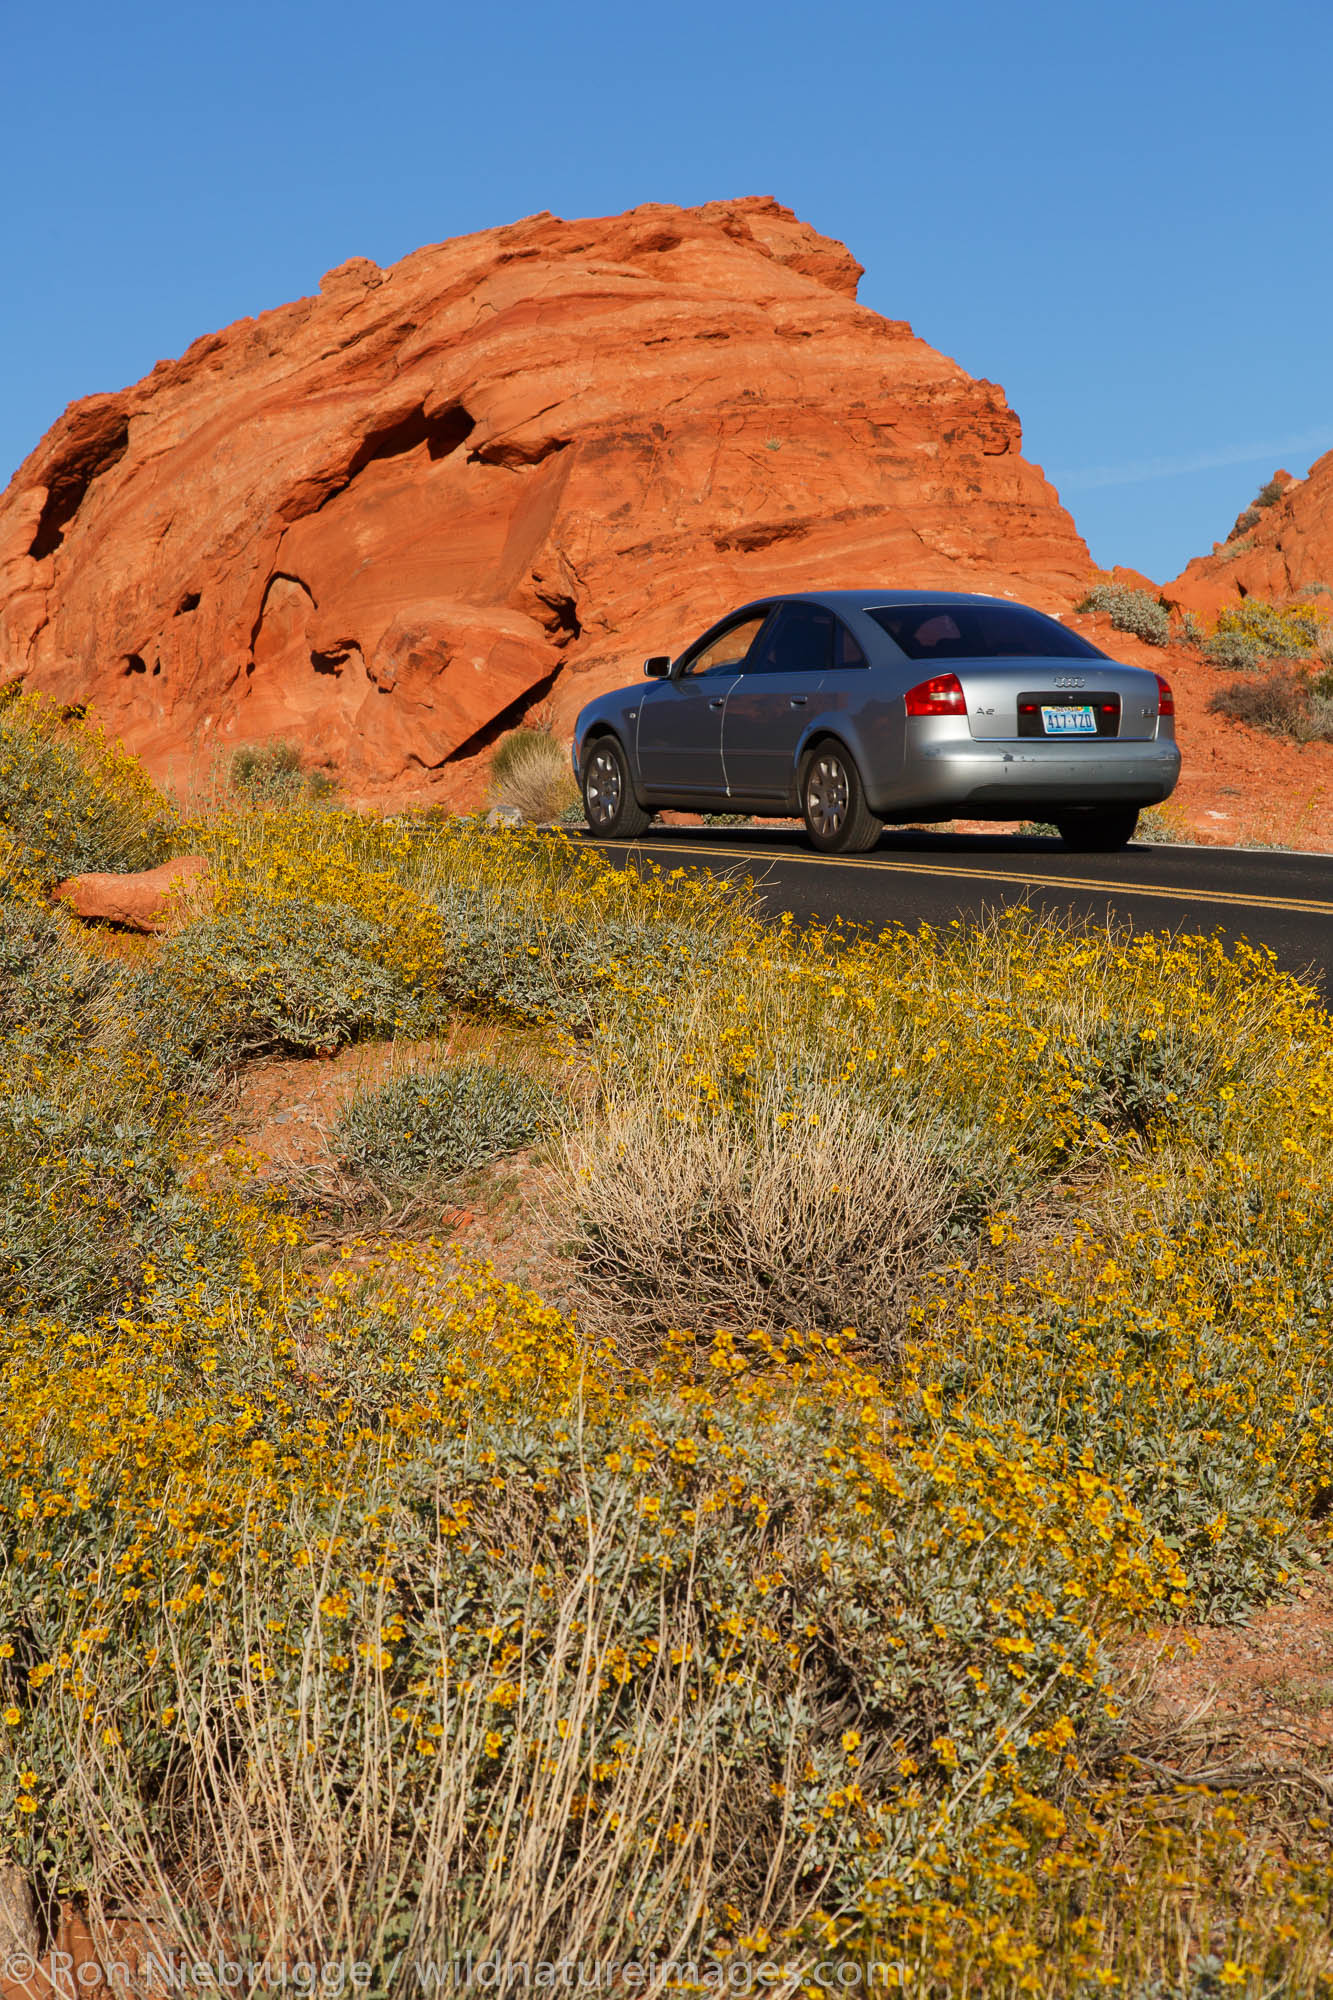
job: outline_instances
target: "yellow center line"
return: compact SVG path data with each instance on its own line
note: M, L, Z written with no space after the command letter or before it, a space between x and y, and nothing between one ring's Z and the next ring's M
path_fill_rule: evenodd
M783 854L693 843L672 844L656 842L605 843L624 846L631 852L652 856L657 853L717 857L732 861L756 861L768 864L871 868L889 873L904 872L972 881L1005 883L1047 892L1073 890L1204 903L1333 917L1333 901L1142 883L1129 883L1070 876L1045 876L1039 873L987 868L972 868L939 863L892 858L850 857L794 853Z

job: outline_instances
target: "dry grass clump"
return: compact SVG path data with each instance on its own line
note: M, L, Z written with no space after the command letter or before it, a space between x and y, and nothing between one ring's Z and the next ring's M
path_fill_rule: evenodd
M1266 673L1234 681L1213 694L1208 704L1211 711L1279 736L1301 742L1333 740L1333 695L1302 671L1273 667Z
M297 1616L283 1622L301 1671L278 1676L265 1666L273 1650L270 1582L252 1560L239 1578L234 1639L214 1630L197 1658L174 1646L160 1679L169 1710L193 1722L179 1731L150 1800L123 1741L71 1710L67 1743L73 1811L93 1829L86 1888L95 1926L151 1911L159 1949L214 1963L240 1956L245 1938L274 1965L374 1966L380 1993L419 1994L422 1964L445 1969L466 1959L609 1961L670 1954L701 1934L718 1877L746 1875L747 1832L766 1806L726 1754L736 1697L702 1666L693 1601L663 1576L656 1591L663 1634L627 1702L605 1702L642 1589L626 1559L626 1522L616 1509L585 1527L581 1557L553 1588L522 1572L500 1616L513 1648L498 1633L475 1674L452 1664L462 1603L454 1579L438 1574L418 1639L442 1665L437 1683L396 1700L376 1648L336 1650L336 1583L325 1537L298 1548ZM750 1906L772 1925L802 1917L813 1898L792 1884L803 1841L790 1829L767 1850L772 1883L748 1883ZM372 1596L381 1621L395 1622L393 1587ZM509 1721L518 1680L525 1736L517 1743Z
M547 731L529 726L517 728L499 740L490 762L488 797L491 807L516 813L524 824L552 824L579 808L579 791L572 772L568 745Z
M688 1116L642 1086L614 1095L591 1126L568 1137L553 1222L570 1239L582 1315L632 1351L651 1351L671 1329L856 1331L862 1341L887 1354L902 1329L906 1287L939 1250L942 1231L958 1199L957 1175L924 1141L827 1085L797 1092L770 1075L743 1106L708 1106Z

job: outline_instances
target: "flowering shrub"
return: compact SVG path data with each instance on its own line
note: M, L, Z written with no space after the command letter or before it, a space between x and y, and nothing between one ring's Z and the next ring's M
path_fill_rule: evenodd
M420 988L381 956L381 931L370 916L341 903L249 895L168 941L150 977L143 1004L169 1007L195 1024L195 1042L229 1058L329 1052L357 1038L392 1035L419 1019Z
M385 1991L413 1985L412 1949L527 1958L703 1950L789 1958L795 1983L820 1953L904 1963L921 1994L1079 1990L1109 1972L1137 1992L1193 1959L1247 1980L1246 1914L1267 1898L1263 1977L1313 1991L1321 1876L1295 1849L1252 1867L1223 1800L1146 1801L1121 1753L1122 1640L1190 1613L1236 1615L1326 1543L1333 1268L1333 1037L1320 1001L1248 946L1078 930L1016 910L984 927L850 935L761 925L742 891L710 880L618 869L574 843L449 823L269 809L188 829L215 867L217 905L146 964L111 969L65 919L43 913L19 853L0 896L0 1279L9 1318L0 1352L0 1809L11 1854L43 1889L204 1959L247 1938L282 1962L370 1959ZM461 1010L537 1025L568 1068L572 1169L549 1195L577 1316L427 1242L323 1254L208 1124L215 1064L432 1026ZM499 1096L445 1069L427 1107L402 1102L411 1080L348 1114L346 1158L396 1174L467 1155ZM665 1242L671 1278L643 1305L643 1274ZM1213 1897L1180 1915L1174 1882Z
M174 833L172 815L131 758L104 738L92 721L66 718L44 697L11 694L0 699L0 825L24 852L26 868L48 885L78 871L147 869L172 852Z
M720 1340L703 1355L670 1349L647 1376L627 1376L536 1300L464 1265L454 1277L430 1254L382 1278L372 1362L363 1284L329 1291L312 1324L318 1368L301 1370L280 1319L254 1295L239 1329L187 1306L165 1324L135 1313L92 1339L44 1323L19 1331L2 1381L9 1426L1 1494L17 1528L2 1682L18 1777L5 1786L19 1850L54 1842L72 1875L109 1902L137 1879L173 1883L178 1820L193 1798L193 1868L258 1901L263 1932L300 1921L356 1957L385 1953L377 1870L416 1871L420 1944L438 1927L514 1955L561 1957L579 1933L590 1858L604 1871L598 1914L620 1905L626 1947L644 1948L643 1922L687 1945L722 1914L698 1904L697 1868L755 1921L800 1926L812 1906L863 1923L867 1894L911 1880L923 1849L955 1852L1060 1773L1069 1745L1109 1702L1093 1610L1124 1616L1162 1602L1180 1580L1176 1561L1088 1463L1068 1466L1012 1425L956 1429L909 1407L833 1345ZM365 1714L376 1715L377 1854L348 1854L328 1791L355 1784ZM232 1855L217 1831L240 1809L252 1823L250 1856ZM185 1880L169 1890L179 1934L199 1936ZM299 1881L289 1819L295 1797L309 1810ZM496 1838L517 1850L501 1881L487 1855Z
M115 977L107 966L76 947L68 920L46 908L40 900L21 895L9 899L0 894L0 1035L11 1037L21 1032L57 1044L85 1032L89 1010L98 998L109 994L116 985Z
M191 831L196 844L210 853L226 885L214 922L190 930L164 954L159 972L215 1040L228 1030L211 1016L230 1007L243 1049L333 1047L362 1035L428 1028L443 1007L459 1007L588 1032L603 1010L658 1000L717 954L732 899L725 885L657 881L650 886L574 847L507 830L489 836L446 822L372 822L352 813L297 811L222 819Z
M1251 596L1238 605L1221 611L1204 649L1208 658L1221 667L1249 670L1265 660L1284 658L1304 658L1316 652L1328 619L1311 604L1295 604L1281 608Z

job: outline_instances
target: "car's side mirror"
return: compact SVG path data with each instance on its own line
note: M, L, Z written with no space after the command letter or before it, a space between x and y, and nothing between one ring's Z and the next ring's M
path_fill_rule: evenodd
M669 677L672 663L669 655L651 656L645 660L643 670L645 677L654 678L664 678Z

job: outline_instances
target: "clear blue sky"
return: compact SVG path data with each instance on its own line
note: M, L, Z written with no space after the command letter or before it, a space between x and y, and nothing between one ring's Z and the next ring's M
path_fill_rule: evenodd
M617 0L377 7L340 0L226 0L223 5L67 0L58 7L7 7L0 67L3 157L0 478L6 478L69 399L126 384L203 332L313 289L322 271L356 253L386 264L418 245L548 208L564 216L610 213L652 198L689 204L747 193L774 194L819 228L846 241L866 268L861 297L1005 389L1023 421L1026 449L1058 484L1100 563L1129 562L1162 579L1211 545L1278 462L1299 474L1333 439L1333 9L1327 0L1013 0L675 1L668 7Z

